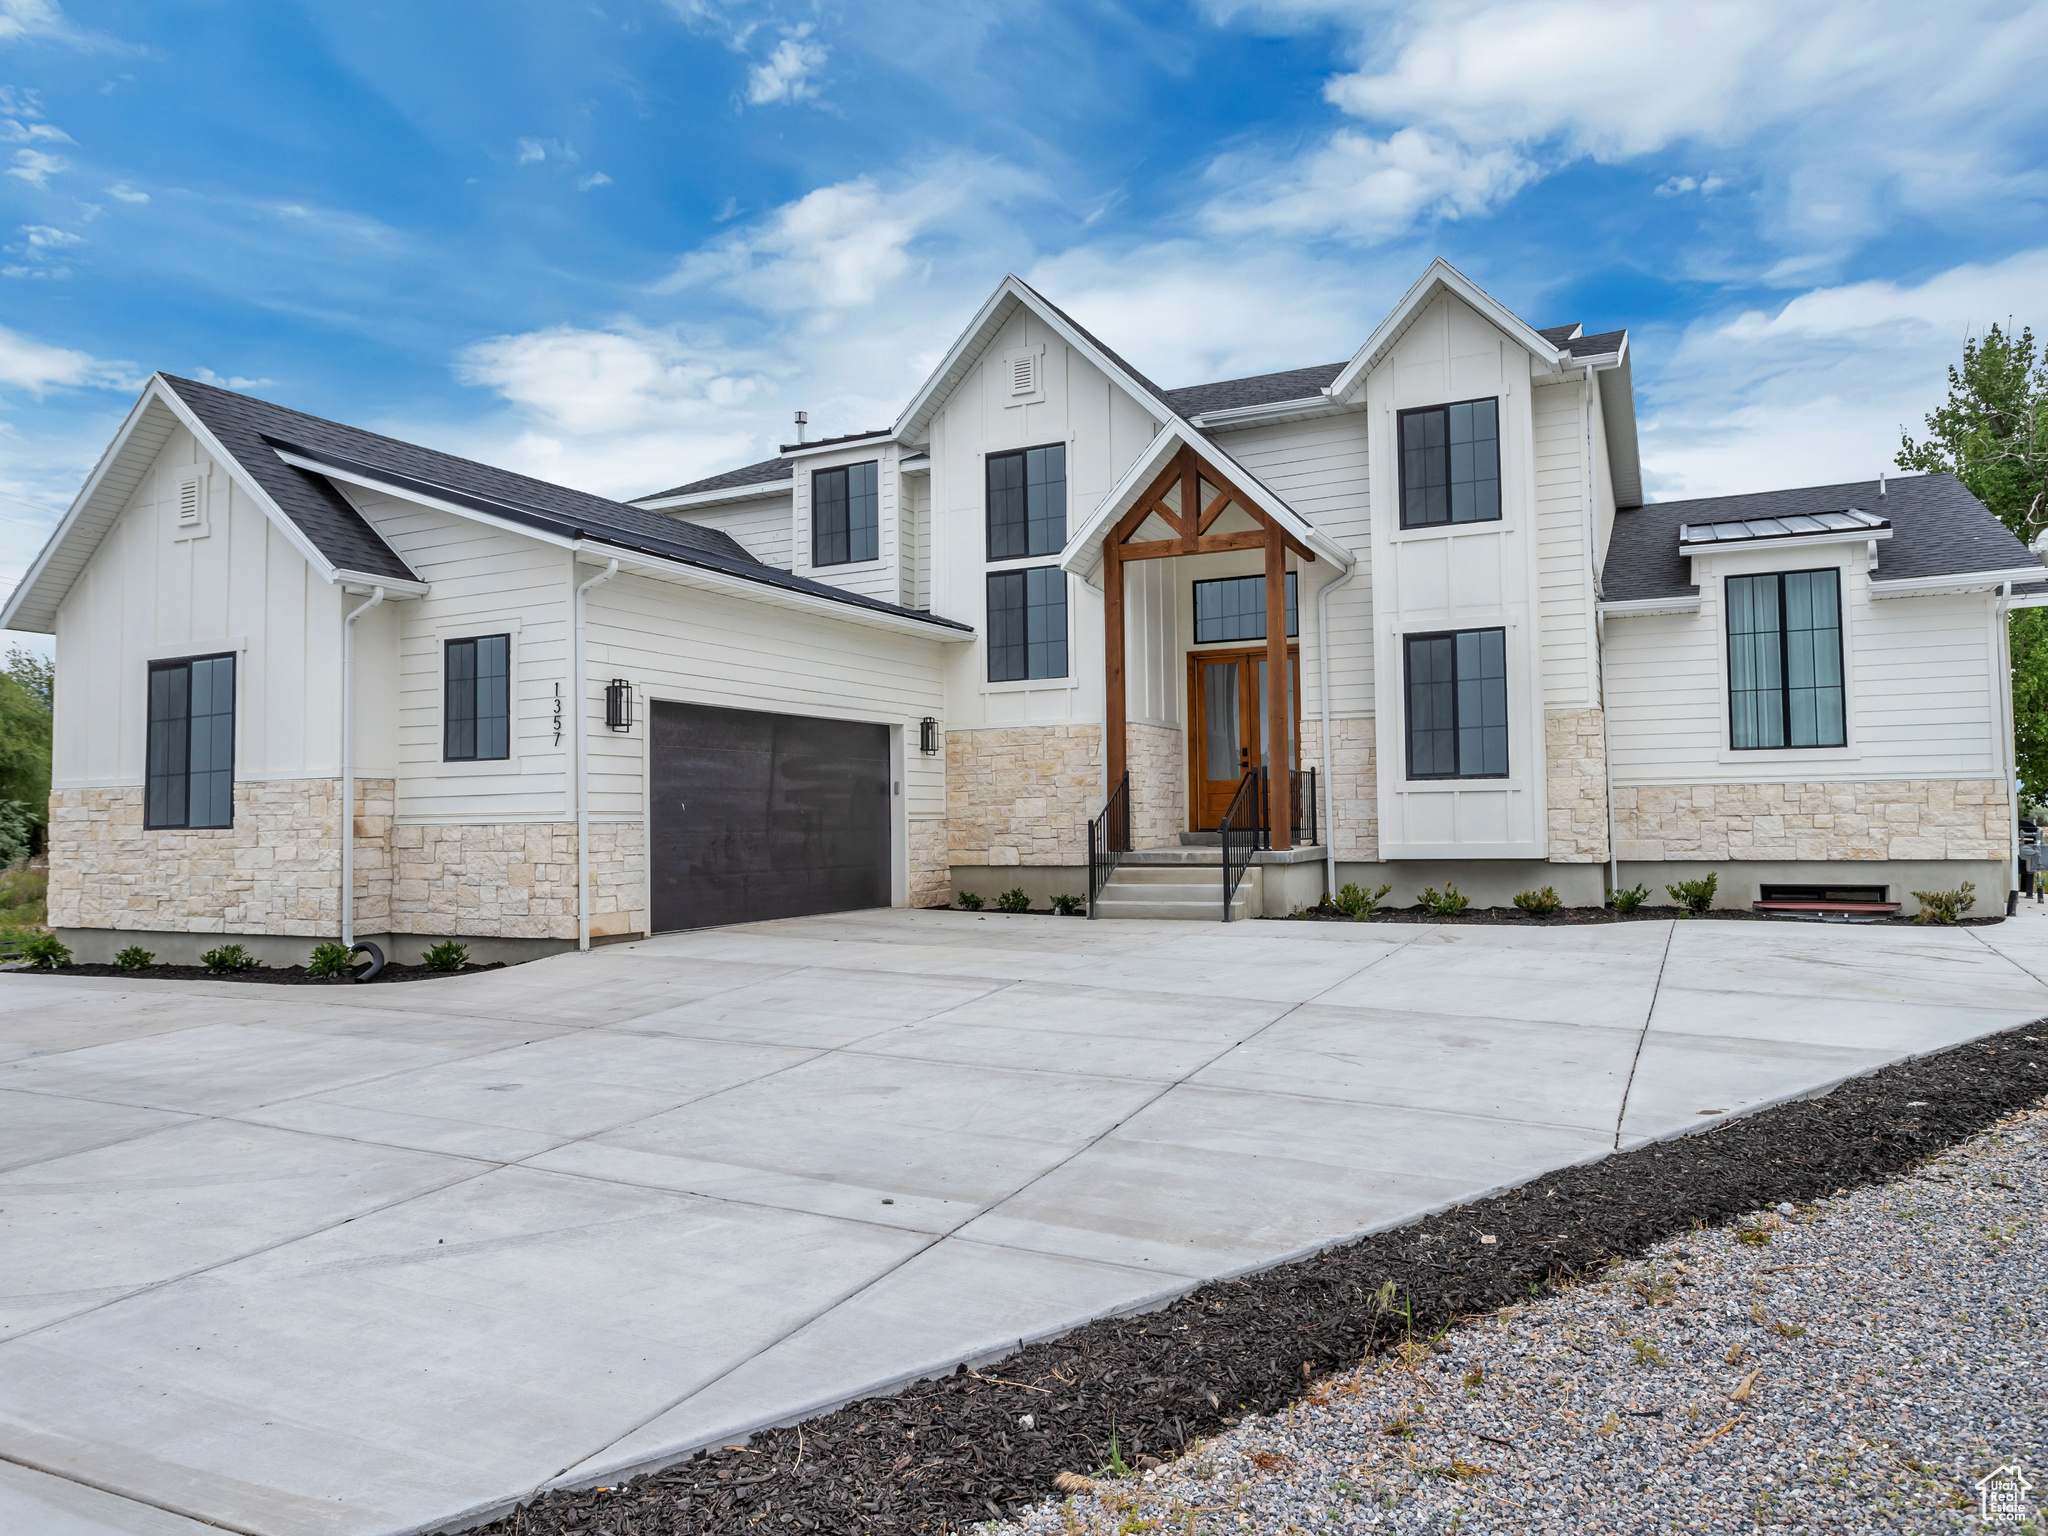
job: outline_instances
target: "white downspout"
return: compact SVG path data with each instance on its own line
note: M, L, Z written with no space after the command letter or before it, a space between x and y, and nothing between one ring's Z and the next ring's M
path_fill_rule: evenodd
M1358 574L1355 566L1336 579L1322 585L1317 594L1320 725L1320 751L1327 820L1323 832L1326 855L1326 895L1334 897L1337 891L1334 814L1334 782L1331 776L1330 648L1327 603L1330 594L1350 582Z
M2008 787L2011 859L2008 874L2008 893L2019 890L2020 815L2016 755L2016 714L2012 697L2010 650L2010 616L2014 583L2006 581L1995 596L1993 607L1997 628L1996 653L2000 670L1995 691L2000 702L2002 769Z
M587 776L587 723L584 717L587 689L585 593L591 588L617 575L619 561L611 558L605 570L575 587L574 598L571 721L576 734L573 754L578 873L578 950L587 951L590 946L590 926Z
M1589 363L1585 373L1585 501L1588 536L1587 540L1589 592L1594 606L1592 627L1596 668L1596 696L1602 716L1603 776L1607 839L1610 851L1608 888L1610 896L1619 889L1619 863L1614 804L1614 778L1611 745L1611 725L1605 692L1604 621L1597 608L1602 595L1597 543L1597 477L1594 456L1593 423L1595 371Z
M384 586L375 586L367 601L346 615L344 625L341 738L342 783L341 808L341 944L352 947L355 942L354 923L354 860L353 767L352 746L354 629L357 619L383 602L386 594Z

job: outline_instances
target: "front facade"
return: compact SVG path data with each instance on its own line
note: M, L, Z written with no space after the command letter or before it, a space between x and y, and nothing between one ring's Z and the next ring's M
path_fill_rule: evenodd
M1257 906L1276 916L1346 882L1393 885L1395 903L1450 881L1483 905L1547 884L1573 905L1714 872L1723 904L1838 889L1895 902L1973 880L1982 912L2011 888L2016 824L2005 613L2043 598L2040 563L1950 478L1926 477L1643 507L1626 334L1533 329L1439 262L1349 359L1250 379L1164 391L1022 282L1007 279L890 428L786 448L773 460L621 505L159 375L0 620L58 637L50 921L86 959L134 940L175 959L231 935L288 959L320 937L378 938L402 951L445 935L507 954L748 918L1026 890L1034 906L1087 890L1089 823L1121 792L1136 851L1199 848L1226 814L1268 829Z

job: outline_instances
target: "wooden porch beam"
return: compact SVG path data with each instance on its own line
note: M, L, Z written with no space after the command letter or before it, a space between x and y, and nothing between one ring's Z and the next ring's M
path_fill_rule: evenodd
M1181 476L1180 511L1181 553L1191 555L1198 552L1200 500L1199 493L1201 464L1190 450L1184 446L1179 455Z
M1252 549L1263 549L1275 535L1266 528L1229 533L1198 536L1191 551L1182 539L1146 541L1121 545L1121 557L1127 561L1163 558L1191 554L1210 554Z
M1124 585L1123 556L1117 539L1105 540L1103 559L1105 690L1105 763L1107 778L1105 792L1113 795L1127 768Z

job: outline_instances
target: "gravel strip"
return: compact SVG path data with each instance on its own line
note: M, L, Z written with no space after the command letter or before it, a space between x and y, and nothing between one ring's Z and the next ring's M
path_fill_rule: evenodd
M1299 1404L1247 1422L1155 1471L1113 1480L1000 1528L1008 1536L1076 1536L1115 1532L1401 1532L1982 1531L1974 1480L2012 1459L2030 1460L2036 1511L2048 1480L2048 1106L2021 1112L1897 1180L1799 1207L1788 1203L1660 1243L1595 1280L1563 1288L1319 1381Z

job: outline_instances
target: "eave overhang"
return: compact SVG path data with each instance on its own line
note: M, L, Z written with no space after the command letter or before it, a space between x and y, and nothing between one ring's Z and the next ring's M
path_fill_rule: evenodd
M627 504L650 511L673 512L793 495L793 477L759 482L747 485L673 496L659 496L633 500Z

